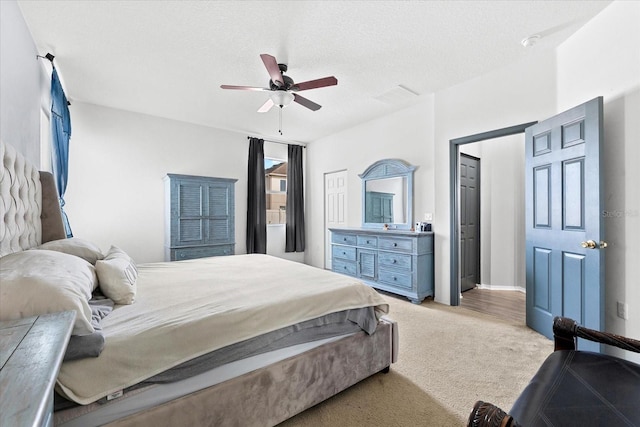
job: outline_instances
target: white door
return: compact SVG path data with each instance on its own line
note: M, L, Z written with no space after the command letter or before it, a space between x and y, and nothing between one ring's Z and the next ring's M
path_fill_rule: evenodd
M325 269L332 269L331 260L331 235L329 228L346 226L347 210L347 170L325 174L324 186L325 190Z

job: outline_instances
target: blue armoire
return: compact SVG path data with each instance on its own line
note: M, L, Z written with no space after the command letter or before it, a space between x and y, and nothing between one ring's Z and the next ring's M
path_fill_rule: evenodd
M168 174L165 179L166 210L165 215L165 260L172 261L223 255L233 255L235 251L235 195L234 188L236 179L197 176L173 174Z

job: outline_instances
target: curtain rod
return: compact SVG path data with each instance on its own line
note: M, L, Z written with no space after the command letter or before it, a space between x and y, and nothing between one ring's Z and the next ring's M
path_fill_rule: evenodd
M48 53L44 56L38 55L36 55L36 58L41 58L49 60L51 63L53 68L55 68L54 60L55 56L50 53Z
M304 147L302 148L306 148L306 146L302 144L296 143L289 143L280 141L268 140L263 138L259 138L262 139L266 142L274 143L278 144L287 145L298 145ZM251 136L247 136L247 139L251 139L252 138Z
M36 59L40 59L40 58L49 60L51 64L53 69L56 69L54 62L54 60L55 56L52 54L48 52L47 54L43 56L39 55L36 55ZM70 106L71 104L69 100L67 98L67 105Z

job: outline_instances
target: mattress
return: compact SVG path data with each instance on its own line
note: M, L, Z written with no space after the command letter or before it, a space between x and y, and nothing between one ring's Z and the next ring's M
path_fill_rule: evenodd
M363 325L377 324L377 319L371 306L358 309L341 311L282 328L262 335L227 346L190 360L151 377L139 383L124 389L122 393L116 393L115 396L126 395L137 389L156 384L165 384L181 381L225 365L230 366L234 363L266 353L288 348L298 348L300 344L322 342L327 339L344 336L364 330L368 333L373 333L372 327L365 329ZM54 412L78 406L78 404L63 397L56 393L54 403ZM97 401L102 404L112 400L114 396L108 396Z
M168 402L253 371L335 341L353 334L349 334L314 341L270 351L226 364L174 382L151 384L138 388L134 387L116 398L109 400L105 399L88 405L77 406L54 412L54 425L61 427L83 427L95 425L102 425L113 421Z
M143 264L139 266L136 303L126 306L118 306L103 321L105 347L100 357L66 362L62 365L55 390L69 399L84 405L123 391L128 388L195 358L242 341L335 312L369 307L373 308L377 318L388 311L388 305L376 291L355 279L313 267L265 255L254 254L199 259L179 262ZM362 327L366 330L375 329L375 319Z

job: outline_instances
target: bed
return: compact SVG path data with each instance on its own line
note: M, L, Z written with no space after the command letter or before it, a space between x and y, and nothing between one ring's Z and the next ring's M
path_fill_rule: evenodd
M4 220L0 227L1 319L75 309L76 319L66 358L57 377L55 424L63 426L204 425L256 426L275 425L378 372L387 371L397 357L397 325L387 317L388 305L376 291L352 278L287 260L256 254L137 265L122 249L112 245L106 252L79 238L65 239L53 177L32 167L12 146L0 142L3 160L0 193Z

